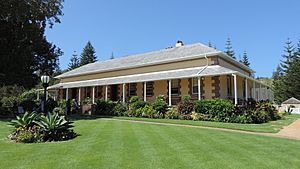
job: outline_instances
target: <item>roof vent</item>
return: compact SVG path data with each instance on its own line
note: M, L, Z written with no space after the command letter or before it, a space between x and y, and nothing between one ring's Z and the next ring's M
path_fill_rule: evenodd
M182 41L178 40L176 43L175 47L179 47L184 46L184 43Z

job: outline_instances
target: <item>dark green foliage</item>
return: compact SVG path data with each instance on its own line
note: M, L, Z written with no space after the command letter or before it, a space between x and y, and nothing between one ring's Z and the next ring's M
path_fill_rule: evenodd
M143 107L141 107L136 110L132 113L135 113L131 115L135 117L140 117L155 118L163 117L163 114L155 111L152 105L148 104L147 104Z
M117 103L112 102L114 101L107 100L109 101L101 100L97 100L96 103L95 114L98 115L107 115L111 116L114 115L114 108L116 104Z
M253 100L250 99L245 105L234 106L231 101L219 99L213 100L203 100L195 102L195 111L200 114L199 116L199 120L203 120L223 122L240 123L264 123L272 120L276 120L281 119L277 111L271 102L266 101L262 101L257 103Z
M246 51L244 51L242 59L239 61L248 67L250 66L250 64L248 56Z
M125 116L127 113L128 109L128 105L126 103L118 102L116 103L115 104L113 110L113 114L116 116Z
M2 0L0 8L0 24L1 22L0 32L0 85L8 85L17 84L26 88L34 87L39 81L38 75L45 72L51 75L58 66L58 57L63 54L56 46L48 42L44 35L47 23L52 27L56 23L60 22L59 18L62 14L62 0L46 0L42 1L38 0L28 0L20 1L12 0L6 1Z
M155 111L161 113L161 114L165 114L166 113L168 109L168 105L165 100L165 97L162 95L158 96L157 96L153 104L153 107Z
M234 111L234 107L233 103L229 100L219 99L202 99L204 100L199 100L194 102L195 106L195 112L203 114L216 114L214 115L221 114L229 114L229 115Z
M142 113L141 111L137 111L137 110L145 107L146 105L150 105L150 103L149 102L141 101L138 96L135 96L131 97L129 106L128 115L128 116L133 117L141 117Z
M299 80L300 74L300 47L300 40L297 45L298 46L297 50L290 39L288 39L285 46L284 45L284 50L285 54L283 55L283 59L273 74L273 79L274 79L273 83L274 99L276 103L280 104L284 101L292 97L299 98L300 98L300 78Z
M92 104L92 99L90 97L86 97L82 102L83 105L87 105Z
M74 54L72 56L68 65L68 70L72 70L79 67L80 65L80 60L74 50Z
M181 99L183 100L178 104L178 113L181 115L187 115L191 114L194 108L193 106L194 106L193 102L191 101L191 97L189 96L185 96Z
M80 66L87 65L85 64L93 63L97 61L97 58L95 54L96 53L95 50L90 41L88 41L88 42L84 48L81 55L80 60Z
M235 59L236 59L235 54L235 53L232 46L231 40L229 37L226 42L226 46L225 49L226 47L225 53L229 56Z
M29 100L26 99L26 100L21 101L19 105L20 106L22 106L24 110L24 111L28 111L31 112L37 109L38 107L38 105L35 101Z

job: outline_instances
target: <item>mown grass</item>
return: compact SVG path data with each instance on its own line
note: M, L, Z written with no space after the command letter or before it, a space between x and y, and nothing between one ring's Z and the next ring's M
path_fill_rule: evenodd
M299 168L300 160L299 141L238 133L217 131L205 129L181 127L177 126L167 126L137 123L99 118L100 119L82 120L75 120L75 130L80 136L70 141L32 144L17 144L5 139L11 129L8 125L8 121L0 121L0 168L6 169L15 168L42 169L53 168L57 169L96 168L174 168L206 168L204 169L231 168L245 169L252 168L270 168L274 169L283 168Z
M259 124L248 124L228 123L219 122L203 121L196 121L186 120L166 119L153 119L145 118L125 117L115 117L113 118L128 120L144 121L151 122L167 123L176 124L192 125L199 126L211 127L222 128L233 129L247 131L257 132L272 133L276 133L285 126L286 126L298 119L300 119L300 115L288 115L284 117L280 120L275 121L271 121L267 123Z

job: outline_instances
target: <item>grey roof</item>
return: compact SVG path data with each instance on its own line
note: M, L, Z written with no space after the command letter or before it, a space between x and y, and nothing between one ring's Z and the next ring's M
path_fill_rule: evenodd
M192 57L204 57L204 54L217 54L222 52L207 46L200 43L195 44L187 45L179 47L175 47L146 53L133 55L104 61L100 61L90 64L82 66L78 68L62 74L55 78L60 78L73 76L85 74L89 74L99 72L109 71L128 68L136 67L155 64L159 63L163 63L175 61L183 59L189 59Z
M300 100L297 99L293 97L283 102L282 104L300 104Z
M187 78L201 76L210 76L236 73L236 71L217 65L212 66L204 67L199 67L180 69L156 72L146 73L131 75L112 77L106 78L81 81L72 82L60 83L49 87L49 89L60 88L73 88L78 87L95 86L99 86L117 84L128 83L141 82L150 81L165 80L183 78Z

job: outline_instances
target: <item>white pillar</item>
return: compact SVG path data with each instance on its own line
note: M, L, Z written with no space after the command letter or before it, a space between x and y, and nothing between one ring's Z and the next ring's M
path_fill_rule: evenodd
M245 100L248 100L248 79L246 77L245 82L245 98L246 96Z
M93 86L92 89L92 103L95 104L95 86Z
M78 103L80 106L81 102L81 87L79 87L78 90Z
M201 100L201 85L200 87L201 83L201 77L198 77L198 100Z
M66 100L70 99L69 98L69 97L68 94L69 96L68 89L68 88L66 88Z
M126 95L125 90L125 82L122 87L123 91L123 103L125 103L125 93Z
M237 91L237 78L236 74L231 75L234 77L234 104L237 105L238 104Z
M108 99L108 86L106 84L105 89L105 101L109 100Z
M169 80L169 94L168 92L169 98L169 106L171 106L172 105L171 100L171 80Z
M258 100L256 98L256 84L254 80L253 83L253 96L254 100Z
M147 82L144 82L144 101L148 100L147 99L147 95L146 91L148 90L146 90L147 84Z
M258 101L262 100L261 99L261 84L259 84L259 90L258 97Z

